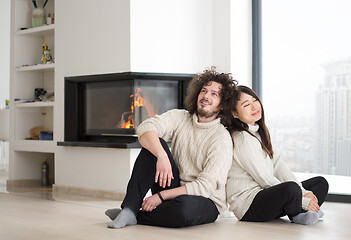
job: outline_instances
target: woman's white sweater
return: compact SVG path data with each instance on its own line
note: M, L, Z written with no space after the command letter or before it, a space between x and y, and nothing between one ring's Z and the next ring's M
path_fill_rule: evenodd
M231 168L228 175L228 179L226 187L227 201L230 206L229 208L239 220L245 215L257 193L262 190L287 181L293 181L299 184L302 191L302 195L308 193L297 180L291 171L285 164L279 154L275 153L272 159L270 158L262 148L260 142L257 140L261 139L258 132L259 126L257 125L249 125L249 131L257 137L257 139L251 135L245 131L238 131L233 133L234 146L233 161ZM303 197L302 202L303 209L307 208L310 199Z
M210 123L199 123L196 114L190 115L186 110L171 110L161 115L157 115L153 118L148 119L138 126L137 133L139 137L149 131L156 131L161 139L172 142L171 153L179 169L181 185L185 185L189 195L199 195L211 199L215 204L220 213L227 209L225 190L225 186L229 169L232 163L232 155L233 149L231 137L229 133L221 123L219 117Z

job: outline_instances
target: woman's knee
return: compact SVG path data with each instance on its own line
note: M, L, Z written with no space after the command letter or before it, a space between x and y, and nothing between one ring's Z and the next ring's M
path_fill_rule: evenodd
M319 177L315 177L315 178L317 182L314 192L318 199L318 204L321 206L324 202L329 190L329 184L325 178L320 176Z
M326 193L328 192L329 188L329 184L327 180L323 177L321 176L317 176L319 177L314 177L318 180L318 184L321 189Z
M300 187L296 182L290 181L288 182L286 182L282 183L282 187L285 194L285 195L292 196L297 197L295 198L301 199L302 197L302 192Z

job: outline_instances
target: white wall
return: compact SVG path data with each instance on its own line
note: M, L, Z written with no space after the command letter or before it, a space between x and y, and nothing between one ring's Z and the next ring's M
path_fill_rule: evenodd
M252 86L252 46L252 34L251 27L252 23L251 16L251 1L243 0L232 0L231 3L231 55L231 72L238 81L240 85Z
M121 0L105 0L101 1L85 0L56 0L55 5L55 42L56 52L55 85L56 94L55 99L55 112L54 116L55 140L64 141L64 76L70 76L130 71L130 12L129 1ZM125 190L125 184L129 177L130 153L123 149L82 148L76 147L57 147L55 158L55 184L59 186L65 186L91 189L108 190L120 192Z
M63 133L64 125L64 76L70 76L130 71L130 13L129 1L121 0L104 0L100 2L92 0L58 0L55 6L55 45L56 51L55 86L56 94L55 99L57 103L55 118L55 125L59 130L54 132L58 141L62 141L64 137Z
M214 1L212 8L212 35L213 43L212 41L213 48L212 57L213 65L217 66L217 70L221 72L230 72L231 62L231 50L230 52L231 46L231 41L230 14L231 14L230 10L230 6L232 1L228 0Z
M132 60L131 65L133 71L173 72L191 73L198 72L212 64L212 0L151 0L147 1L141 0L131 0L131 32Z
M131 0L131 71L138 71L168 72L187 73L197 73L212 65L218 66L218 70L226 71L230 71L230 0L223 0L219 1L209 0L150 0L146 1L142 0Z
M9 99L9 89L10 59L10 0L1 0L0 5L0 27L1 31L0 44L0 97L0 108L5 108L5 99Z

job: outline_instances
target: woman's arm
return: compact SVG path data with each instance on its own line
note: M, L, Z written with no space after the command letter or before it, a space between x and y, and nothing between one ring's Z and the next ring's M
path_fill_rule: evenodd
M289 181L293 181L297 183L300 187L302 192L303 197L302 200L302 208L305 210L315 211L319 212L318 200L316 196L310 191L307 190L303 188L302 184L297 179L295 176L285 163L280 154L276 153L273 159L275 174L280 181L284 182Z
M302 184L297 179L295 176L285 163L281 156L279 152L276 152L274 155L273 159L274 169L274 175L282 182L293 181L297 183L300 187L302 191L302 194L305 195L310 192L303 188Z
M267 156L269 158L262 148L260 143L257 139L246 132L242 132L234 136L234 141L235 145L234 150L234 159L263 189L282 183L273 175L273 167L270 167L267 161L271 161L271 159L267 160Z

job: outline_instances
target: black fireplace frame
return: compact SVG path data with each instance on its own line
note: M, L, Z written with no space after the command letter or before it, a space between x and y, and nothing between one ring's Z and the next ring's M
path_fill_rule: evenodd
M82 106L81 101L83 101L82 88L86 83L93 82L109 81L128 80L143 80L176 81L179 83L178 88L178 105L180 109L184 109L184 101L188 84L195 74L160 73L140 72L123 72L121 73L101 74L93 75L71 76L65 77L65 84L64 89L65 97L64 110L65 114L64 119L64 141L56 143L59 146L68 146L91 147L123 148L137 148L141 147L136 136L131 135L129 136L85 136L82 129L82 124L78 124L82 121L82 110L77 106Z

